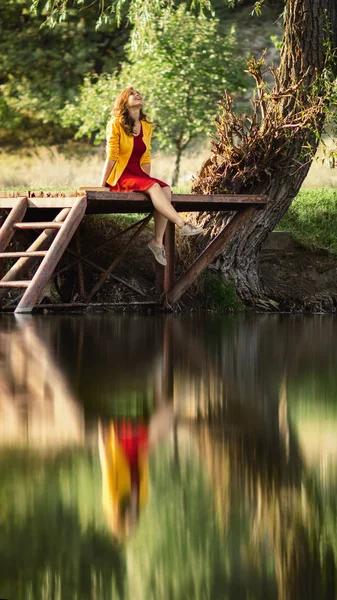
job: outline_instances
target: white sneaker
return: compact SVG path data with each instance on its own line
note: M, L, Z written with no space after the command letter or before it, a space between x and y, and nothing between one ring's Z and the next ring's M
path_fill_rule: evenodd
M202 226L196 226L191 223L187 222L186 221L182 228L179 229L179 232L180 236L192 236L201 234L204 231Z
M149 250L150 249L154 256L157 262L163 266L166 266L167 264L164 247L159 248L161 247L155 246L151 241L148 245Z

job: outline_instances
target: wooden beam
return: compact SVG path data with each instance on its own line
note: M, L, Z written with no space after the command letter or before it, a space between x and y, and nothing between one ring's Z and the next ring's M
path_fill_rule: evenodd
M212 194L208 195L202 194L172 194L172 202L182 203L183 202L188 202L201 204L207 201L215 204L224 203L234 203L238 205L247 203L260 205L259 204L265 205L267 201L267 197L264 195L249 195L231 194L227 195L223 194ZM121 192L99 191L87 191L87 200L97 200L132 201L140 203L149 198L147 194L140 192Z
M12 281L16 279L20 276L22 277L35 262L36 258L30 257L23 257L18 260L4 276L1 281ZM36 251L45 249L49 244L51 238L55 236L55 230L48 229L43 231L33 243L28 248L27 252L31 253ZM70 209L67 208L60 211L60 213L55 217L54 221L59 222L63 221L69 213ZM4 296L6 292L0 290L0 300Z
M5 250L12 238L15 233L15 229L14 226L17 222L22 220L26 212L27 208L27 197L22 197L13 199L14 203L11 211L2 225L0 231L0 252L3 252Z
M1 252L0 254L0 258L15 258L26 257L33 258L42 257L46 255L47 251L41 251L31 252L25 251L27 252Z
M86 196L78 198L69 212L59 232L54 239L50 247L46 256L40 265L33 278L29 287L16 308L15 313L31 312L34 306L40 299L43 292L44 288L77 228L85 213L86 207Z
M267 201L267 197L262 195L219 195L177 194L172 194L172 204L178 212L187 212L212 211L218 210L225 211L241 210L253 205L262 209L266 206ZM145 194L140 192L136 193L100 191L87 191L88 204L87 209L87 214L93 214L147 212L153 208L149 197Z
M106 268L102 267L93 261L83 257L80 258L77 253L69 248L67 247L66 252L72 255L78 257L82 261L92 267L105 274ZM111 278L127 287L133 291L144 297L147 295L139 288L133 285L121 278L113 274L109 274ZM62 272L79 263L76 260L75 263L72 263L63 269L62 268Z
M166 293L172 288L175 282L175 225L169 221L166 228L164 239L164 244L167 263L165 268L156 261L156 289L159 294Z
M27 281L9 281L5 282L1 281L0 284L0 288L14 288L21 287L28 288L28 287L31 282L30 280L25 280Z
M32 197L27 198L27 208L45 208L52 209L71 208L76 200L76 196L73 197L69 197L63 198L61 197L53 198L48 197L44 198L38 198ZM4 198L0 197L0 209L12 209L15 205L18 199L19 198Z
M44 222L40 221L42 222L31 222L15 223L14 226L15 229L25 230L40 229L59 229L62 227L62 223L58 223L53 221L51 222Z
M238 211L224 229L212 241L183 275L178 280L174 286L169 292L166 297L168 304L172 305L178 301L192 283L209 264L221 253L224 248L232 239L238 231L249 219L256 209L251 207L241 211Z
M172 288L175 282L175 225L169 221L166 228L165 236L164 240L165 252L167 260L167 265L164 269L164 273L163 292L166 293Z
M128 243L121 252L114 260L108 268L102 275L100 279L92 289L85 299L88 303L91 299L97 292L101 287L107 278L116 267L130 248L138 236L145 227L152 217L152 212L143 221L141 225L131 237Z
M80 297L84 298L85 294L84 273L81 253L81 244L80 229L78 228L75 235L76 247L77 253L80 257L80 261L77 266L78 268L78 275L79 291Z

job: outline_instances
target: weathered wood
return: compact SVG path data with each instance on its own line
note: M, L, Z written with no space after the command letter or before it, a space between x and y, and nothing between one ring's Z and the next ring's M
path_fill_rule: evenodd
M174 286L166 296L167 302L171 305L178 301L187 289L204 269L221 253L224 248L232 239L239 229L243 226L256 210L254 206L236 213L228 224L212 241L183 275L178 280Z
M128 243L123 250L114 260L108 268L102 275L99 281L95 285L87 296L85 301L89 302L94 295L101 287L107 278L110 274L116 267L133 244L135 240L141 232L145 227L152 217L152 213L150 213L143 221L141 225L131 237Z
M8 245L12 238L15 233L15 229L14 227L17 222L23 219L27 209L27 197L22 197L17 199L13 199L13 206L11 211L2 225L0 231L0 252L4 251Z
M34 258L41 257L45 256L47 252L46 251L42 251L32 252L24 251L26 252L1 252L0 254L0 258L14 258L27 257Z
M119 277L113 274L110 274L110 277L120 283L142 296L146 296L146 294L139 288ZM103 267L102 267L93 261L83 257L79 260L81 260L85 263L103 273L107 270ZM74 257L79 255L74 251L67 247L66 252L72 254ZM61 271L63 272L75 265L74 263L70 264ZM75 260L75 264L79 263Z
M51 222L44 222L40 221L42 222L31 222L15 223L14 226L15 229L25 230L40 229L59 229L62 227L62 223L58 223L53 221Z
M167 265L164 270L163 292L166 293L172 288L175 282L175 226L172 222L168 222L165 233L164 241L165 251L167 261Z
M166 293L173 287L175 280L175 224L168 222L165 233L164 240L164 245L167 264L165 268L156 261L156 289L159 294Z
M185 194L172 194L172 204L178 212L223 211L241 210L252 205L262 209L265 207L267 200L266 196L256 195L211 195ZM132 213L147 212L153 208L151 201L147 195L139 192L135 193L100 191L87 191L88 204L87 209L87 214L124 213Z
M38 302L43 292L44 288L77 228L85 213L86 207L86 198L84 196L77 199L66 218L59 232L56 236L51 245L46 256L43 260L35 274L28 289L16 308L15 313L30 312Z
M2 281L12 281L23 276L34 263L37 259L34 257L22 257L15 263L7 273L3 276ZM55 230L48 229L43 231L33 243L28 248L27 252L33 252L44 249L48 246L51 238L55 236ZM70 209L66 207L66 209L61 210L54 220L56 222L62 222L69 213ZM0 291L0 300L7 293L4 291Z
M76 246L77 254L79 255L80 261L77 266L78 266L78 274L79 292L81 297L84 297L85 295L84 275L82 259L81 254L81 246L80 229L78 228L75 235Z
M29 280L25 281L5 281L7 282L1 281L0 284L0 288L7 288L28 287L31 282L32 281Z
M127 301L122 302L108 303L83 303L77 302L71 303L49 304L39 304L34 307L34 310L46 309L52 309L75 308L84 308L82 309L91 308L96 308L105 307L107 308L117 306L153 306L158 306L158 303L155 301L133 301L131 302Z
M51 198L49 197L43 198L27 197L27 208L54 208L58 209L65 208L71 208L76 200L76 196L73 197L69 197L61 198L63 197ZM18 198L13 197L9 198L2 198L0 195L0 209L12 209L16 204Z

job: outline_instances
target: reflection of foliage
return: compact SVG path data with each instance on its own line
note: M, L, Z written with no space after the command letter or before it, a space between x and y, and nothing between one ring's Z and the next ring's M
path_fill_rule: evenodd
M98 462L93 460L92 455L65 454L58 457L45 459L29 454L8 452L2 453L1 462L2 478L0 524L0 578L2 595L21 600L28 598L30 589L33 598L55 600L59 597L83 600L94 598L96 592L102 600L110 600L114 589L120 598L124 597L123 585L124 561L119 546L104 529L101 504L101 488Z
M238 515L238 503L230 505L232 510L226 532L222 531L215 514L212 490L205 477L203 464L199 463L194 452L189 460L180 447L180 465L165 447L151 461L151 476L152 486L151 499L142 516L140 527L128 550L128 558L133 567L129 575L130 590L138 589L137 600L184 600L188 598L208 600L227 598L274 598L275 585L273 581L272 562L262 546L260 553L248 545L250 533L246 515ZM226 476L218 472L218 478Z
M217 498L223 503L227 492L228 503L235 501L223 485L224 478L219 476L223 462L223 456L227 457L230 470L231 487L238 488L242 497L247 500L248 517L254 545L263 542L268 532L274 556L279 600L287 600L301 598L316 600L335 598L335 566L332 552L334 535L332 527L328 532L325 523L325 515L334 513L332 505L325 504L316 480L307 473L301 458L294 433L289 425L290 436L288 447L280 435L277 414L273 424L271 417L267 424L237 402L231 403L227 397L226 409L210 415L208 427L199 428L197 436L201 453L204 458ZM228 429L229 423L240 424L237 435L225 436L221 434L220 422Z

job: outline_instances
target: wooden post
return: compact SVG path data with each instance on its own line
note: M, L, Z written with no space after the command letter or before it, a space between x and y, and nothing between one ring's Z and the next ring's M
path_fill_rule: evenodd
M44 288L77 228L85 213L87 202L85 196L79 198L75 201L60 230L49 249L47 254L40 265L33 278L29 287L17 307L14 313L31 312L35 304L37 304L43 292Z
M81 260L78 264L78 275L79 291L80 297L84 298L85 294L84 275L83 264ZM81 244L80 229L78 228L76 232L75 239L76 237L76 247L77 253L80 257L81 259Z
M167 263L165 268L156 261L156 289L159 294L168 293L174 285L175 281L175 224L169 221L166 228L164 239L164 244Z
M1 227L0 232L0 252L3 252L8 245L15 232L14 225L18 222L22 220L26 212L27 206L27 197L22 197L17 199L17 202L8 215L6 219Z
M183 275L178 280L174 286L169 292L166 297L169 304L171 305L178 301L190 285L209 264L220 254L223 249L232 239L237 232L247 221L257 208L251 207L236 213L228 224L212 241Z

